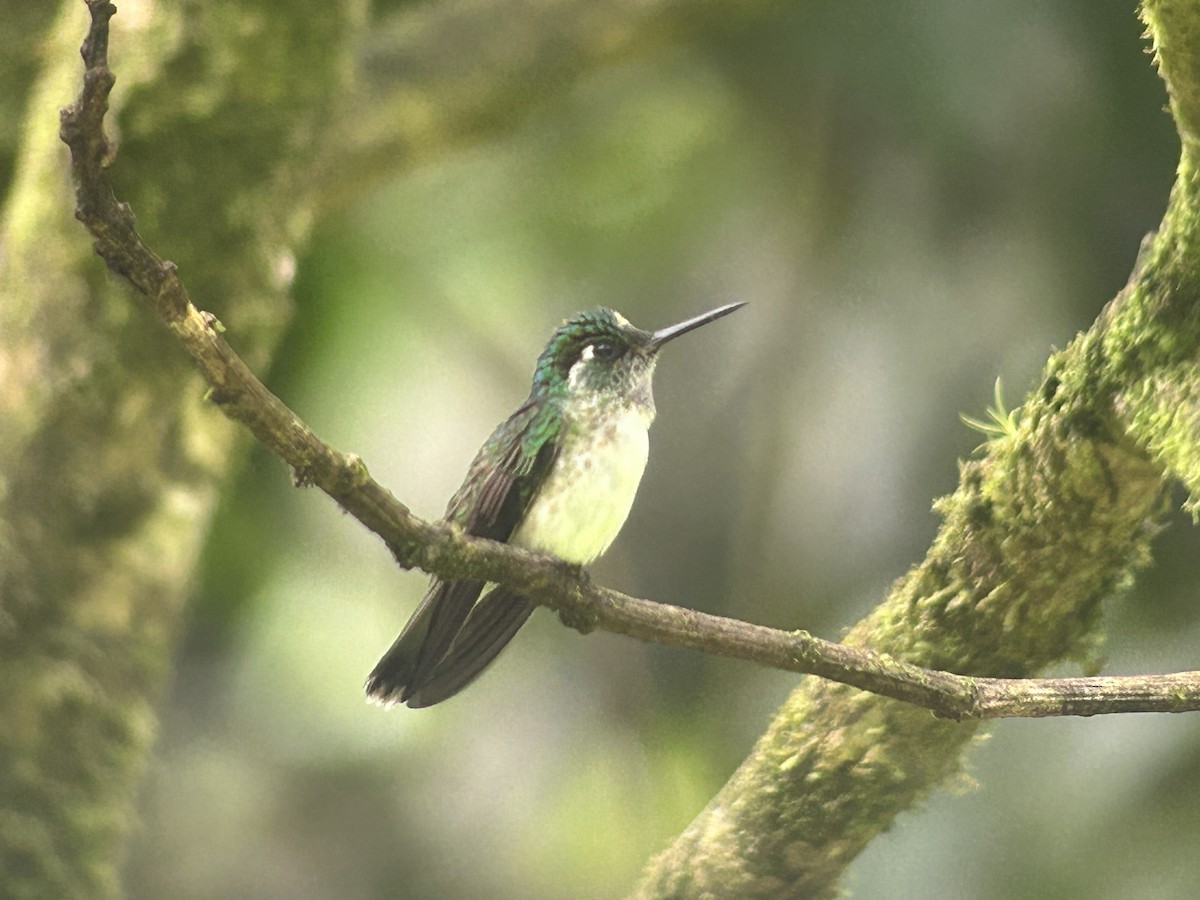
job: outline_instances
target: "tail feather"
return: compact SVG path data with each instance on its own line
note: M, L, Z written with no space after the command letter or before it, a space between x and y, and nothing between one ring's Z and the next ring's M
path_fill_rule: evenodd
M475 603L482 586L479 582L435 583L397 639L368 676L365 687L369 699L386 706L405 703L413 708L426 707L445 700L462 690L489 665L520 628L532 612L533 604L502 587L497 587Z
M405 700L411 708L427 707L443 701L463 690L491 663L527 620L534 608L532 602L499 585L475 605L449 651L428 676L412 688Z
M445 582L433 580L423 599L393 644L379 661L368 677L365 688L369 698L386 706L406 701L414 686L425 679L445 654L472 608L482 588L482 582L472 581Z
M419 655L428 632L433 607L428 593L394 643L378 662L368 677L364 688L368 698L386 707L405 701L415 671Z

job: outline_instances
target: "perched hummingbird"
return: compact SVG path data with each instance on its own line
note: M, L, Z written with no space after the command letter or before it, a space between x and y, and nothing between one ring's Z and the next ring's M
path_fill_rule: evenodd
M627 518L648 458L648 430L656 414L651 385L659 350L670 340L739 309L744 303L733 303L655 332L642 331L612 309L600 308L579 314L558 327L538 359L528 399L494 431L473 460L465 480L448 505L446 519L461 526L467 533L554 555L581 567L593 561L609 547ZM479 580L443 581L435 578L409 622L366 680L367 696L386 705L402 702L415 709L436 704L461 691L495 658L528 618L535 605L505 586L494 586L480 599L485 583Z

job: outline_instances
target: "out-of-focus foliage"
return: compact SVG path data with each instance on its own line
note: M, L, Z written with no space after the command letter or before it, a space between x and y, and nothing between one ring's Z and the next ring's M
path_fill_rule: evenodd
M300 270L296 327L268 382L330 442L363 455L374 474L422 515L438 515L481 440L524 397L533 360L558 320L588 305L609 304L650 328L735 298L752 301L742 313L671 346L660 366L650 466L629 525L593 576L627 592L831 637L860 616L925 548L935 526L929 502L956 482L955 459L979 443L958 414L983 415L999 375L1013 404L1033 381L1049 349L1086 327L1126 279L1142 235L1157 223L1173 175L1176 141L1131 9L1117 3L811 2L728 36L667 46L594 73L496 139L424 167L323 226ZM794 677L599 635L580 637L541 612L480 684L443 707L382 711L362 703L361 681L423 592L423 578L397 572L381 545L315 493L291 491L283 467L254 450L216 527L145 804L148 821L128 865L130 892L142 898L604 897L621 895L642 865L721 785L794 681ZM942 792L874 845L853 867L848 885L858 897L1188 897L1200 890L1200 876L1186 862L1200 826L1195 717L999 723L973 756L974 784ZM1158 565L1110 613L1110 671L1153 671L1193 665L1195 534L1183 521L1159 541Z

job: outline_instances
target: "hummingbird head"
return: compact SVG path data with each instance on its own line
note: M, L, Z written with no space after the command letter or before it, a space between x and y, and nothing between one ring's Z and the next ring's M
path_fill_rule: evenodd
M673 326L649 332L636 327L615 310L602 307L582 313L568 320L555 331L538 361L534 378L534 390L566 394L569 399L590 400L605 397L637 403L653 408L651 383L659 349L670 340L734 311L745 303L735 303L723 306Z

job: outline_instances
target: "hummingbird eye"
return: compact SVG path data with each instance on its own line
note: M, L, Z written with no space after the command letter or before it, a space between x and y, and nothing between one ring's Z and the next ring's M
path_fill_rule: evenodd
M611 361L617 358L620 353L620 348L614 341L608 340L598 340L590 345L593 358L603 361Z

